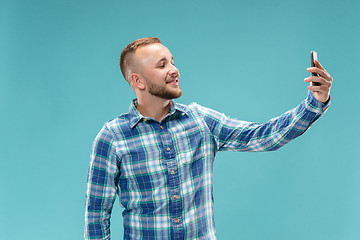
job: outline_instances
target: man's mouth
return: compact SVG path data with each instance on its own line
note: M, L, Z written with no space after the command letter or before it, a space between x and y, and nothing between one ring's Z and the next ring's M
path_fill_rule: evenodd
M166 84L168 84L177 85L178 83L178 78L173 78L175 79L171 79L167 81L166 80Z

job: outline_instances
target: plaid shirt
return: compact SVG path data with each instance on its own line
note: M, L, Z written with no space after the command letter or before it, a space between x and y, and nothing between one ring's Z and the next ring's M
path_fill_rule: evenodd
M271 151L277 149L304 133L326 110L329 104L324 105L316 100L310 92L308 97L297 107L263 124L247 122L229 118L225 115L194 103L187 106L172 102L171 111L160 123L149 118L144 117L136 110L136 99L131 105L128 113L106 123L97 136L93 144L87 185L85 239L110 239L110 216L115 199L118 194L123 208L124 239L217 239L214 225L213 194L213 163L217 152L222 150L241 151Z

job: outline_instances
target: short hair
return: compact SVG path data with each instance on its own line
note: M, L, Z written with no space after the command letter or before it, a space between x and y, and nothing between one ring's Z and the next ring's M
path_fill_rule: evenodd
M144 46L156 43L161 43L160 39L155 37L147 37L135 40L126 46L123 50L120 57L120 67L122 74L127 82L130 84L130 72L129 72L132 61L131 55L133 55L138 48Z

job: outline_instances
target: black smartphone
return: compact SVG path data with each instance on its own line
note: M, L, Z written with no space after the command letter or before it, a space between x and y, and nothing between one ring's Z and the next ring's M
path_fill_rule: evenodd
M316 67L315 65L314 60L317 60L317 52L315 51L311 51L310 56L311 54L311 67ZM312 82L312 85L315 86L320 86L320 83L314 82ZM312 73L312 76L318 76L318 74L314 73Z

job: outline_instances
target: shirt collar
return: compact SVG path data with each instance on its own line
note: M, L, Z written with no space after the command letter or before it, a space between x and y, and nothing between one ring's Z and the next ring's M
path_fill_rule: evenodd
M130 105L128 115L129 113L130 127L133 128L142 120L147 118L142 115L137 109L136 107L137 103L137 99L134 99L131 103ZM165 118L179 112L181 115L184 114L188 115L189 114L189 110L187 106L180 104L178 104L173 101L171 101L171 105L170 112Z

